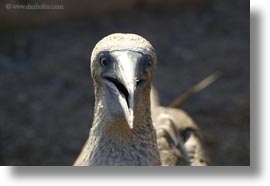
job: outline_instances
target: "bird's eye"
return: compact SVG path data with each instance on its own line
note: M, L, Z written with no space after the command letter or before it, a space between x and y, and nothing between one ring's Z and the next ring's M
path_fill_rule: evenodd
M106 56L102 55L102 57L101 55L99 61L101 65L102 66L108 66L109 62L109 60Z
M150 67L152 66L152 62L153 63L151 59L147 60L147 66Z
M149 69L152 65L153 63L153 62L151 57L149 56L147 56L146 59L146 64Z

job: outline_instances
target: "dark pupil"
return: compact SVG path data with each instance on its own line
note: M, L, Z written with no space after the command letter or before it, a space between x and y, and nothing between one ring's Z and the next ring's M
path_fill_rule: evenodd
M105 57L101 57L101 61L100 59L101 65L106 66L108 63L107 59Z
M147 64L149 67L152 65L152 60L150 59L148 59Z

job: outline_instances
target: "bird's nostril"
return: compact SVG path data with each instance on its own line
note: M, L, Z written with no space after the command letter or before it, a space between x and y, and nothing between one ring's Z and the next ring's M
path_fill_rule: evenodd
M138 80L136 84L136 88L137 87L144 83L146 81L144 80Z

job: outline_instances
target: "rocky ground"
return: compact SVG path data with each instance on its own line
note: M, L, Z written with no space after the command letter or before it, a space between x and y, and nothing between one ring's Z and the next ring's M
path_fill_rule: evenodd
M89 70L89 61L90 53L96 42L104 36L114 32L130 32L140 34L149 40L156 49L158 56L158 65L154 83L160 94L162 104L167 105L180 94L208 75L216 71L222 72L223 76L208 88L197 94L183 104L182 108L189 113L202 129L202 133L213 165L250 165L250 149L249 145L250 135L250 90L249 6L249 1L236 0L238 1L216 1L208 5L197 8L173 10L172 13L136 10L124 13L100 16L95 18L66 21L22 29L0 30L0 165L71 165L75 160L87 137L92 122L94 101L93 86Z

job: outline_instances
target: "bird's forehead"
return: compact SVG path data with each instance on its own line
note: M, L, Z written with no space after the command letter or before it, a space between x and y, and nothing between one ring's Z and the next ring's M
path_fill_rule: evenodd
M134 34L113 34L104 38L97 43L92 53L91 60L92 61L100 52L107 51L111 52L114 51L128 50L130 51L139 52L147 54L154 56L156 55L153 47L150 43L149 41L138 35Z

